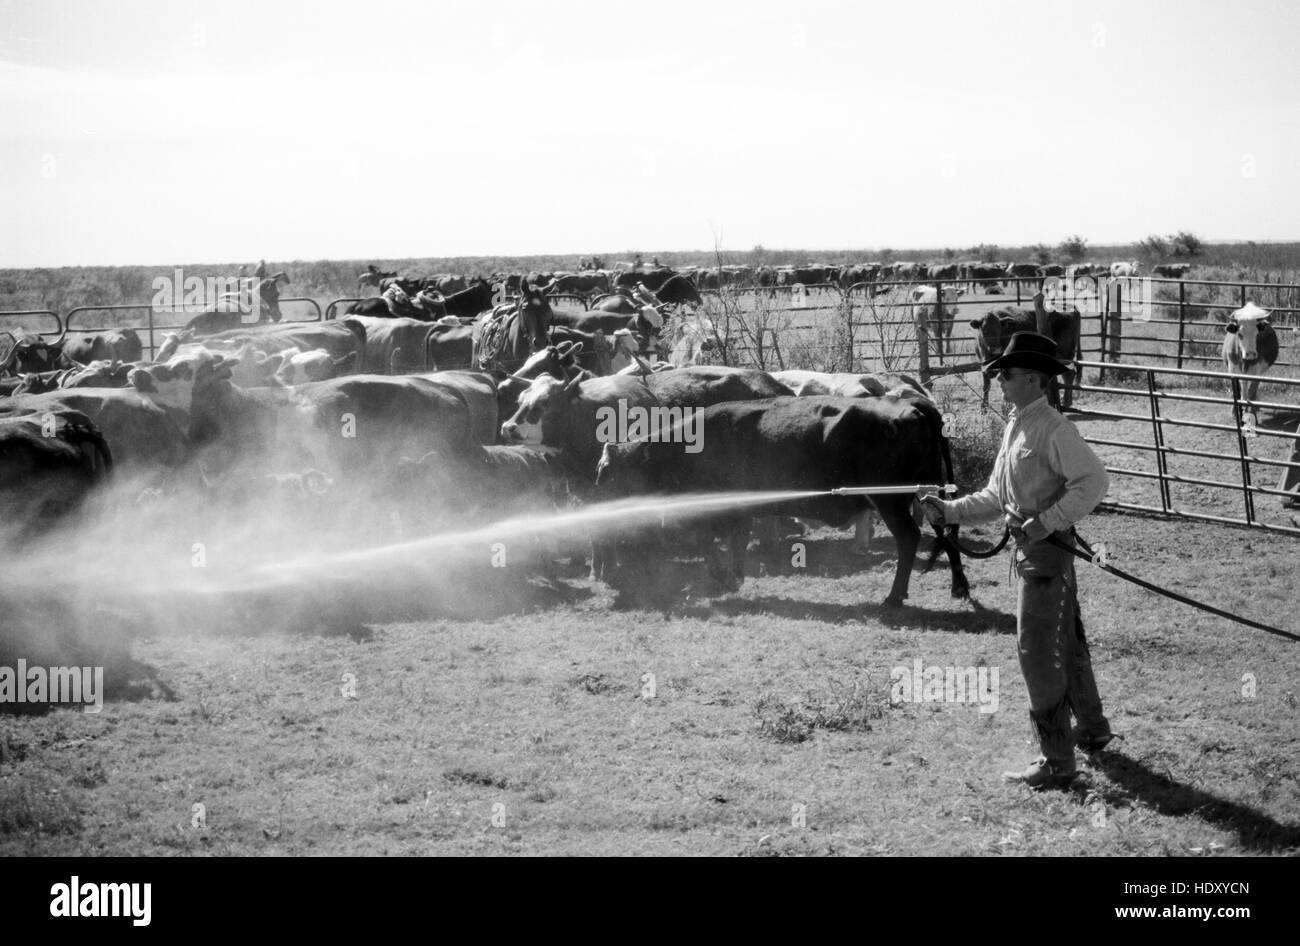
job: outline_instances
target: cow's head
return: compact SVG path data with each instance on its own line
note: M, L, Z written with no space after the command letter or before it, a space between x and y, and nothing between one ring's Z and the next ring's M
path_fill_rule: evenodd
M597 495L602 498L637 495L654 492L656 487L652 482L648 465L650 454L645 441L635 441L624 443L604 442L600 459L597 464L596 479Z
M343 375L354 369L357 352L351 352L339 358L333 358L327 350L318 348L310 351L281 355L274 370L276 380L283 385L292 386L309 382L326 380Z
M83 368L70 375L62 381L60 386L66 388L88 387L95 388L115 388L127 386L129 374L133 367L132 363L126 363L116 360L95 360Z
M1236 345L1243 361L1252 362L1259 359L1259 339L1261 330L1272 327L1267 318L1269 312L1249 302L1246 306L1233 312L1225 327L1226 333L1236 336Z
M187 412L191 410L196 389L207 383L230 378L233 370L222 356L200 348L191 352L174 357L167 362L133 368L128 375L128 381L139 393L161 406Z
M522 331L526 333L530 341L530 350L535 352L545 348L549 344L548 333L553 317L553 312L542 286L524 278L519 286L521 294L519 315Z
M578 394L581 376L565 382L548 375L536 378L519 399L519 407L511 418L501 425L501 434L504 441L532 445L542 445L546 418L559 415Z
M77 367L76 363L63 352L62 342L51 343L34 334L20 330L15 337L15 343L9 354L0 365L0 375L7 375L42 372Z
M968 324L977 331L976 348L977 356L984 361L1000 356L1002 344L1002 329L998 316L991 312L985 314L981 319L973 320Z

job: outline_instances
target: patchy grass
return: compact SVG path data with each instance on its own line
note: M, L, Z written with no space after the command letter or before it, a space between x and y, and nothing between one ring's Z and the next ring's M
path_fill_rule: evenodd
M548 853L1218 855L1300 853L1296 646L1170 602L1086 568L1080 573L1083 606L1101 691L1121 742L1087 766L1073 790L1040 795L1001 782L1000 772L1024 766L1034 752L1014 646L1013 596L1003 558L969 565L973 601L950 600L945 576L915 574L907 608L883 610L894 554L885 537L865 564L846 555L844 535L826 530L809 536L809 566L801 572L769 559L736 595L685 602L669 613L611 610L609 590L564 577L594 594L541 612L377 625L369 640L269 632L216 636L179 625L131 647L175 696L110 701L100 716L68 712L4 719L6 751L0 755L0 854ZM1294 599L1282 564L1296 555L1292 538L1130 516L1097 515L1084 528L1089 539L1110 543L1118 564L1150 579L1260 619L1293 626ZM918 658L927 665L1000 668L1000 699L996 713L957 703L887 703L890 670ZM355 674L355 700L340 692L344 673Z

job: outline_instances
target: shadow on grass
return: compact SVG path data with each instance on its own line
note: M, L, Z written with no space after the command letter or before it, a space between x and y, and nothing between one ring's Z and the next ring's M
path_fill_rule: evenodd
M1100 753L1092 763L1126 794L1113 800L1118 803L1124 804L1130 799L1138 799L1166 816L1194 816L1221 829L1234 832L1244 849L1261 853L1292 851L1300 847L1300 825L1281 823L1264 813L1242 804L1224 799L1203 790L1177 782L1173 778L1119 752Z
M1260 416L1258 427L1262 429L1291 432L1300 432L1300 411L1272 411Z
M954 601L961 610L943 610L905 605L899 609L881 604L861 604L857 605L807 601L781 597L761 596L752 598L728 597L714 600L707 606L694 606L691 616L706 617L719 615L734 616L764 614L796 620L815 620L831 623L859 622L871 619L892 628L951 631L965 633L1015 633L1015 615L989 609L972 600L970 611Z

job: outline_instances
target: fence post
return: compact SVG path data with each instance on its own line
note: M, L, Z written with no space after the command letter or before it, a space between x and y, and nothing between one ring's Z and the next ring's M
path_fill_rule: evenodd
M920 379L922 384L928 384L930 379L929 353L927 344L929 331L925 320L915 319L915 306L907 306L908 311L913 319L918 342L918 355Z
M1163 434L1163 422L1154 380L1155 370L1148 369L1146 373L1153 429L1153 442L1156 449L1157 471L1163 513L1171 512L1171 500L1168 476L1168 467Z
M1183 358L1185 339L1186 313L1185 283L1180 280L1179 285L1179 332L1178 337L1177 360L1176 365L1178 369L1183 369Z
M1246 306L1246 287L1244 283L1240 285L1240 299L1239 308Z
M1122 329L1123 295L1121 281L1114 280L1109 284L1108 301L1108 321L1109 361L1116 362L1122 359Z
M1101 300L1102 309L1099 320L1099 347L1096 360L1102 365L1098 370L1097 381L1099 385L1104 383L1106 355L1108 348L1108 326L1110 314L1110 300L1109 285Z
M1241 383L1238 377L1234 377L1230 380L1233 399L1233 409L1242 476L1243 499L1247 525L1255 525L1255 517L1249 460L1249 454L1243 427L1243 413Z

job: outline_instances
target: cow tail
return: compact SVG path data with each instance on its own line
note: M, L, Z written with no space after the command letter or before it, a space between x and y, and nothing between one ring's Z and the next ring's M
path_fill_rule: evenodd
M368 343L367 332L364 325L357 320L344 318L341 322L354 335L357 345L357 360L358 372L364 371L371 366L367 365Z

